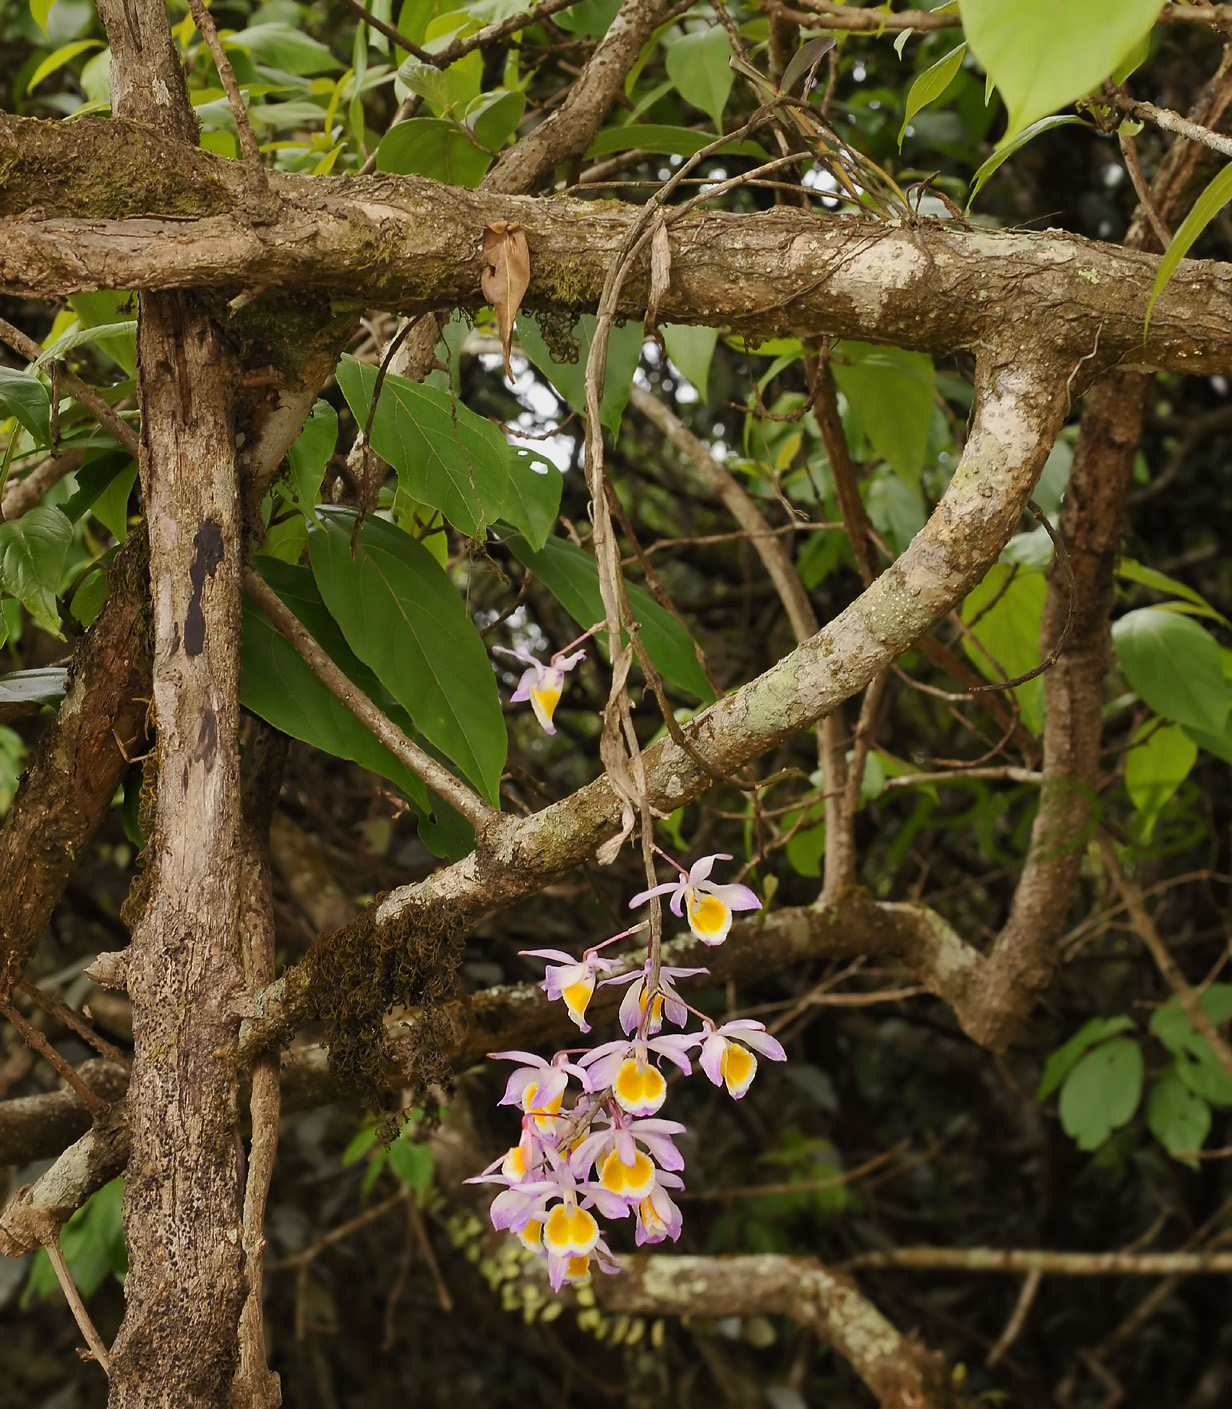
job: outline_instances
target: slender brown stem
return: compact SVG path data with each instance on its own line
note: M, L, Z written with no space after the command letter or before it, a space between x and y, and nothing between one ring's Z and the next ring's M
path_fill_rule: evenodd
M93 1026L56 996L46 992L26 980L22 980L16 985L17 990L28 997L52 1017L71 1029L104 1057L119 1064L127 1070L131 1069L130 1064L124 1053L100 1035Z
M0 1016L4 1017L16 1028L28 1045L40 1054L72 1088L91 1112L97 1117L106 1113L110 1108L110 1103L89 1088L74 1069L56 1050L43 1034L33 1027L10 1002L2 1001L0 1005Z
M262 189L268 191L268 180L261 158L259 145L233 69L220 39L212 17L201 0L187 0L194 21L211 54L235 121L240 148L245 160L250 166L257 183Z
M78 1326L90 1349L92 1355L106 1374L110 1378L110 1358L78 1292L57 1240L53 1240L44 1245L46 1252Z

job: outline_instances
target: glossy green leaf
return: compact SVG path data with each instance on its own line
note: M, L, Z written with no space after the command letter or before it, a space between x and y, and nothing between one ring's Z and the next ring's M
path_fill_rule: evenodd
M1226 1071L1206 1040L1193 1025L1175 997L1152 1014L1149 1026L1151 1034L1165 1046L1177 1060L1176 1071L1194 1093L1210 1103L1223 1107L1232 1106L1232 1076ZM1199 994L1200 1006L1207 1017L1217 1028L1232 1018L1232 984L1212 983Z
M1223 731L1232 701L1232 688L1223 676L1219 648L1213 637L1191 618L1156 608L1144 608L1126 614L1113 625L1112 634L1119 663L1132 690L1158 714L1174 722L1218 735Z
M58 48L41 62L30 76L26 86L26 95L30 94L43 80L84 52L102 47L102 41L97 39L74 40Z
M1151 1090L1147 1104L1147 1124L1152 1133L1174 1158L1179 1158L1190 1167L1196 1169L1199 1161L1191 1155L1182 1159L1182 1153L1198 1151L1203 1147L1211 1126L1211 1111L1208 1103L1191 1091L1174 1066L1166 1070Z
M1009 140L1036 121L1092 91L1126 59L1152 27L1160 8L1158 0L987 0L960 0L961 23L971 49L1002 95L1010 116L1004 141Z
M0 418L15 417L19 423L32 437L37 445L44 446L50 443L49 419L50 399L47 389L35 374L0 365Z
M67 301L83 327L93 329L132 322L127 315L135 303L135 297L126 291L99 291L71 295ZM136 346L135 331L111 332L97 338L97 347L121 368L128 377L136 377Z
M507 735L494 675L485 649L450 579L425 547L388 522L369 517L353 539L354 513L322 506L319 526L310 527L309 546L312 568L324 600L351 648L406 710L426 740L444 753L493 805L498 805L499 782L506 755Z
M1195 201L1179 228L1175 232L1168 249L1160 261L1148 301L1143 333L1145 340L1154 306L1182 260L1205 229L1232 198L1232 162L1219 171Z
M904 118L898 134L898 146L901 151L903 141L912 119L922 108L941 98L948 89L960 70L966 49L966 43L961 43L917 77L908 92L905 104Z
M7 705L37 703L55 703L63 696L67 688L68 672L65 667L41 667L0 675L0 706Z
M436 118L412 118L393 127L379 142L377 154L377 169L393 173L421 175L447 184L468 188L477 187L492 161L491 154L480 147L456 123Z
M907 484L917 488L925 457L934 396L934 368L929 355L845 340L835 343L831 353L831 371L853 414L875 449Z
M504 146L514 135L525 110L527 99L523 92L515 90L481 94L479 100L468 111L466 121L481 147L493 152Z
M1004 678L987 657L991 656L1014 679L1040 665L1039 638L1047 586L1044 574L996 563L964 601L961 613L988 654L981 650L969 636L963 636L963 650L985 679L996 681ZM1043 721L1043 684L1041 676L1014 688L1026 726L1038 733Z
M507 496L510 456L504 436L493 424L452 399L449 393L389 374L384 380L371 430L371 446L398 472L399 480L416 500L441 511L449 522L471 537L482 537L487 525L499 514ZM377 369L345 356L337 368L337 380L360 427L367 423Z
M980 165L973 176L967 203L967 210L971 208L981 188L1002 164L1041 133L1062 125L1086 125L1076 115L1063 115L1044 118L1030 125L1009 141L999 145L989 158Z
M1111 1132L1127 1124L1137 1110L1142 1091L1144 1068L1142 1052L1137 1042L1127 1037L1118 1037L1104 1042L1087 1053L1073 1066L1062 1085L1058 1108L1062 1126L1083 1151L1093 1151L1103 1144Z
M1097 1043L1133 1027L1131 1020L1127 1016L1121 1015L1113 1018L1096 1018L1089 1021L1065 1043L1050 1055L1045 1065L1037 1091L1037 1100L1044 1101L1055 1091L1082 1055Z
M667 72L685 101L711 117L717 133L722 131L722 116L733 85L733 75L729 65L732 52L727 36L721 28L715 25L686 35L667 48L665 62Z
M335 58L328 47L300 30L280 22L253 25L229 36L224 41L225 47L240 47L259 63L295 75L314 75L343 69L343 65Z
M42 31L47 34L47 21L51 10L57 0L29 0L29 7L31 16Z
M542 549L558 518L564 477L554 464L527 447L510 447L510 471L507 497L500 517L522 532L536 551Z
M60 1246L80 1296L89 1298L110 1274L122 1279L127 1270L122 1211L125 1185L123 1178L116 1178L95 1192L73 1215L61 1232ZM44 1250L40 1250L33 1265L22 1304L34 1297L55 1295L59 1290L59 1282Z
M703 401L707 400L709 372L718 337L717 329L693 325L664 325L660 329L670 360L698 391Z
M136 319L125 319L117 322L90 327L81 327L58 338L50 345L46 347L34 365L40 367L61 358L68 352L80 346L115 338L135 337L137 325Z
M1183 599L1196 609L1195 614L1207 616L1232 629L1232 622L1216 609L1199 593L1178 580L1128 558L1120 558L1117 565L1117 575L1126 580L1134 582L1165 594L1172 594Z
M1126 757L1125 782L1130 798L1138 812L1144 840L1149 841L1160 811L1189 774L1197 757L1197 746L1178 725L1155 720L1146 722L1135 734L1134 743Z
M56 599L67 552L72 536L72 525L61 509L37 504L18 520L0 523L0 585L23 604L38 624L57 637L61 635Z
M400 1137L392 1143L389 1149L389 1166L400 1181L419 1194L425 1193L431 1183L434 1171L434 1161L431 1149L427 1143Z
M562 538L550 538L540 552L533 551L522 535L511 535L506 539L513 554L542 581L583 630L601 622L604 616L594 558ZM693 642L682 624L662 607L643 588L631 583L628 589L631 609L641 625L641 639L653 664L665 679L709 703L715 695L697 660Z
M326 467L336 445L338 432L338 414L327 401L317 400L299 435L288 451L289 485L294 500L305 514L314 518L314 506L318 501Z
M635 149L666 155L692 156L715 142L715 134L695 131L684 127L656 124L629 123L616 127L603 129L596 137L586 154L589 159ZM766 150L751 141L725 143L715 151L715 155L742 155L765 161Z
M572 362L560 362L548 348L534 319L522 318L518 326L518 335L523 351L549 380L570 406L581 414L585 414L585 367L596 323L595 316L587 314L579 317L573 331L579 347L577 359ZM600 408L600 420L613 434L617 434L639 359L644 336L641 324L630 321L622 327L613 327L610 333L604 391Z
M1232 715L1231 713L1221 734L1185 726L1185 733L1202 749L1227 763L1232 765Z

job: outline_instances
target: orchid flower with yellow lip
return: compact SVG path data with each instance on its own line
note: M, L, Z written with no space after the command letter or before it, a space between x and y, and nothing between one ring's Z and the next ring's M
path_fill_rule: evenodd
M725 1085L733 1098L740 1099L746 1094L758 1068L753 1050L774 1061L786 1061L786 1053L781 1044L767 1032L763 1024L751 1019L734 1019L717 1028L710 1024L704 1036L699 1062L707 1077L717 1086Z
M549 1130L554 1127L556 1115L560 1112L570 1072L585 1085L587 1078L581 1068L567 1061L566 1053L557 1053L551 1061L524 1051L512 1050L487 1054L492 1059L517 1061L523 1063L509 1077L505 1093L498 1104L516 1104L535 1119L540 1129Z
M597 974L610 972L621 961L600 957L594 949L587 950L579 961L564 951L553 949L518 951L522 956L543 958L560 961L546 969L542 988L551 1002L562 998L570 1017L582 1033L589 1033L591 1029L584 1016L595 988Z
M682 1226L682 1213L668 1192L668 1188L679 1189L683 1187L683 1181L676 1175L657 1171L653 1186L636 1207L635 1241L638 1246L678 1239Z
M517 688L510 698L511 703L529 701L540 724L549 735L555 735L553 715L563 692L565 674L586 657L585 649L566 655L564 651L554 654L547 665L528 653L496 645L492 651L521 661L528 667L522 675Z
M659 989L654 998L645 1031L650 1035L656 1035L661 1029L664 1016L675 1025L683 1027L688 1019L688 1008L673 988L673 980L708 973L707 969L700 967L693 968L661 966L659 973ZM604 985L630 984L619 1010L620 1027L629 1036L638 1028L647 1005L646 986L652 971L652 961L648 958L641 969L602 980Z
M660 1109L666 1096L666 1080L657 1066L650 1063L649 1052L653 1051L675 1063L687 1076L692 1070L688 1052L701 1041L701 1035L694 1033L614 1041L597 1047L580 1058L578 1065L587 1070L586 1084L591 1093L610 1088L615 1101L626 1113L637 1116L652 1116Z
M704 944L714 946L723 943L730 929L733 911L762 909L760 901L750 888L739 883L721 885L708 880L715 861L732 859L731 854L717 853L700 858L687 872L672 861L680 873L678 880L657 885L634 896L628 904L633 909L656 895L671 895L670 908L677 917L686 916L692 933Z

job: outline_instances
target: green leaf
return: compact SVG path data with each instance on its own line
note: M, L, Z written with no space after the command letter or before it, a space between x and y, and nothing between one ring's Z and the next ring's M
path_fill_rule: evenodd
M131 306L134 296L125 291L99 291L69 296L68 302L83 328L94 329L132 320L118 317ZM98 348L120 367L129 378L136 376L136 349L135 332L122 333L110 333L98 339Z
M23 604L39 625L57 637L62 636L56 600L67 552L72 536L72 524L59 508L37 505L18 520L0 523L0 584Z
M224 47L241 47L257 62L293 75L313 75L344 68L327 46L288 24L269 23L255 25L226 37Z
M589 629L604 618L594 557L562 538L550 538L540 552L533 551L522 535L510 535L506 540L513 554L540 579L582 629ZM708 703L715 695L697 660L693 642L683 625L638 585L628 585L630 605L635 619L641 623L641 639L653 664L664 678Z
M289 485L294 501L309 518L314 517L314 506L318 501L326 467L336 445L338 432L338 417L333 407L327 401L317 400L299 435L288 451Z
M525 110L527 101L525 93L517 90L499 91L492 93L483 93L467 111L466 122L480 146L494 152L504 146L513 136Z
M930 103L941 98L948 89L960 70L966 49L966 43L962 43L940 59L917 77L907 95L904 118L898 134L898 146L900 151L908 127L915 114Z
M831 34L817 36L804 42L791 59L784 70L778 86L779 92L783 94L789 94L797 81L817 65L824 54L834 47L837 41L837 35Z
M875 449L910 487L917 488L925 457L934 396L934 373L932 359L928 355L844 340L835 344L831 354L831 370L854 415Z
M1174 722L1217 735L1221 734L1227 721L1232 692L1222 672L1219 648L1213 637L1191 618L1157 608L1144 608L1126 614L1113 625L1112 635L1119 662L1131 689L1157 713Z
M402 705L426 740L447 755L493 805L498 805L499 783L507 748L507 736L495 678L486 651L450 579L424 546L386 521L370 517L353 536L354 513L321 506L321 525L310 527L309 550L313 571L325 602L352 649Z
M1209 1103L1220 1106L1232 1106L1232 1079L1204 1037L1197 1032L1177 999L1173 998L1152 1015L1148 1030L1177 1058L1177 1071L1190 1089ZM1232 1016L1232 984L1209 984L1199 995L1200 1006L1209 1020L1218 1028Z
M997 563L963 602L962 618L971 624L975 636L1012 679L1040 665L1039 637L1047 588L1044 574ZM1014 688L1027 726L1037 733L1043 722L1043 681L1039 677ZM1003 678L971 638L964 635L963 651L986 679L993 681Z
M348 1143L341 1156L341 1162L344 1167L354 1164L374 1146L378 1137L378 1127L375 1121L370 1122L366 1121Z
M1054 1092L1082 1055L1093 1045L1121 1032L1132 1029L1133 1024L1126 1015L1110 1018L1096 1018L1089 1021L1072 1037L1050 1055L1046 1063L1037 1092L1037 1099L1042 1102Z
M564 477L553 463L526 447L511 447L509 483L507 497L500 517L522 532L536 551L543 548L555 524L559 511Z
M46 347L34 365L41 367L52 361L63 358L65 353L85 344L104 341L110 338L136 336L137 319L127 319L116 322L89 327L80 327L59 337L50 345Z
M1010 116L1003 144L1036 121L1092 91L1126 59L1152 27L1160 8L1158 0L1076 0L960 0L961 23L971 49L1002 95Z
M122 1279L128 1269L124 1239L122 1211L125 1184L123 1178L116 1178L95 1192L73 1215L60 1234L60 1245L78 1291L87 1300L110 1274ZM40 1249L32 1270L23 1299L23 1306L34 1296L53 1296L59 1293L59 1284L44 1250Z
M1232 629L1232 623L1196 591L1178 580L1128 558L1120 558L1117 565L1117 575L1122 578L1148 587L1158 592L1178 596L1198 609L1195 614L1209 617Z
M1046 131L1059 126L1076 124L1086 126L1078 116L1064 115L1043 118L1027 127L1010 141L1000 144L990 157L980 165L973 177L966 207L969 211L982 187L1003 163L1036 137Z
M1141 726L1134 736L1134 745L1126 756L1125 781L1130 798L1138 812L1144 841L1150 840L1159 813L1191 771L1197 756L1197 746L1178 725L1152 720Z
M41 667L0 675L0 705L39 703L54 703L63 697L67 689L68 671L63 667Z
M29 7L31 16L45 34L47 33L47 20L51 10L57 0L29 0Z
M791 836L784 849L784 853L789 864L799 875L811 878L820 878L825 851L826 831L824 820L825 802L818 802L804 810L789 812L783 818L783 831L788 831L798 823L816 819L818 825L812 826L803 825Z
M50 400L47 389L36 375L0 365L0 411L6 416L14 416L40 447L50 444L49 418Z
M92 49L103 47L101 40L96 39L74 40L58 48L38 65L25 86L27 96L46 78L82 53Z
M671 361L698 391L703 402L708 398L708 376L719 333L713 328L691 325L665 325L660 328Z
M1232 715L1230 715L1222 733L1218 734L1185 726L1185 731L1198 747L1232 765Z
M436 118L412 118L393 127L380 141L377 151L377 165L379 170L400 174L417 174L448 184L472 189L479 184L492 161L492 155L475 144L468 133L453 122Z
M1062 1086L1058 1109L1064 1131L1085 1151L1097 1150L1112 1131L1128 1123L1137 1109L1141 1096L1145 1064L1138 1043L1131 1038L1119 1037L1103 1043L1084 1055L1069 1072Z
M572 362L559 362L549 350L536 323L525 317L519 322L518 335L523 351L549 380L569 405L580 414L585 415L585 367L596 324L594 315L586 314L578 318L574 331L579 347L578 358ZM629 322L623 327L613 327L610 332L604 392L600 408L600 420L616 436L640 357L644 333L640 323Z
M434 1159L430 1148L426 1143L413 1141L401 1136L391 1144L389 1151L389 1165L398 1179L419 1194L424 1194L431 1183L434 1170Z
M398 472L399 480L416 500L441 511L449 522L471 537L481 537L506 500L509 473L507 441L495 425L454 401L447 392L389 374L384 380L371 430L371 445ZM377 369L345 356L337 368L337 380L360 427L367 423Z
M77 487L69 499L60 506L67 517L75 524L92 507L101 494L120 476L131 467L135 467L135 461L124 451L107 451L93 457L78 471L76 477Z
M1232 163L1217 173L1195 202L1176 232L1158 267L1148 302L1143 332L1145 342L1154 305L1183 259L1206 227L1232 198Z
M589 159L635 149L666 155L692 156L715 141L715 133L698 132L690 128L659 124L629 123L601 130L585 154ZM742 155L765 161L767 155L765 149L750 141L729 142L716 149L715 155Z
M733 85L733 77L729 64L732 52L727 36L721 28L713 26L686 35L667 48L665 62L667 72L685 101L711 117L717 133L722 131L722 115Z
M1174 1158L1180 1158L1180 1152L1198 1151L1203 1147L1211 1126L1211 1112L1209 1104L1191 1091L1175 1067L1165 1071L1150 1093L1147 1104L1147 1122L1149 1129ZM1191 1156L1180 1161L1194 1169L1198 1168L1198 1160Z

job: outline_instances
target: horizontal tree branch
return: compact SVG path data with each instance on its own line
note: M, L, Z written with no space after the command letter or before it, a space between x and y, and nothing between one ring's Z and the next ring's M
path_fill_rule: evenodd
M116 121L51 124L0 116L0 161L16 161L28 136L36 136L44 162L4 197L10 212L22 202L36 209L0 221L0 290L42 299L99 288L294 287L412 315L452 306L481 306L482 229L498 219L522 224L527 236L533 273L526 307L591 310L638 207L470 191L414 177L316 178L270 173L283 218L262 224L247 218L246 195L228 187L235 164L197 152L181 191L169 163L161 203L151 204L148 172L133 172L115 144ZM1142 324L1159 257L1054 232L997 232L927 219L910 228L859 218L782 207L752 215L694 211L671 226L671 283L659 306L660 317L678 322L718 322L748 336L856 337L939 354L993 344L1006 323L1038 330L1038 355L1086 360L1069 391L1075 395L1094 376L1116 363L1207 375L1232 370L1232 270L1217 261L1184 261L1157 304L1145 343ZM95 168L92 133L108 128L98 147L115 166L94 170L109 196L102 210L83 210L91 188L81 181L69 190L61 162ZM637 318L645 314L649 267L627 280L617 312ZM134 148L147 161L158 143L143 129ZM66 193L54 210L42 198L63 186ZM129 179L142 198L128 201Z
M946 1248L925 1246L872 1251L856 1255L843 1264L845 1268L905 1268L1022 1274L1037 1271L1051 1275L1080 1276L1124 1275L1155 1276L1232 1273L1232 1251L1127 1252L1094 1253L1039 1250L1006 1250L990 1248Z

